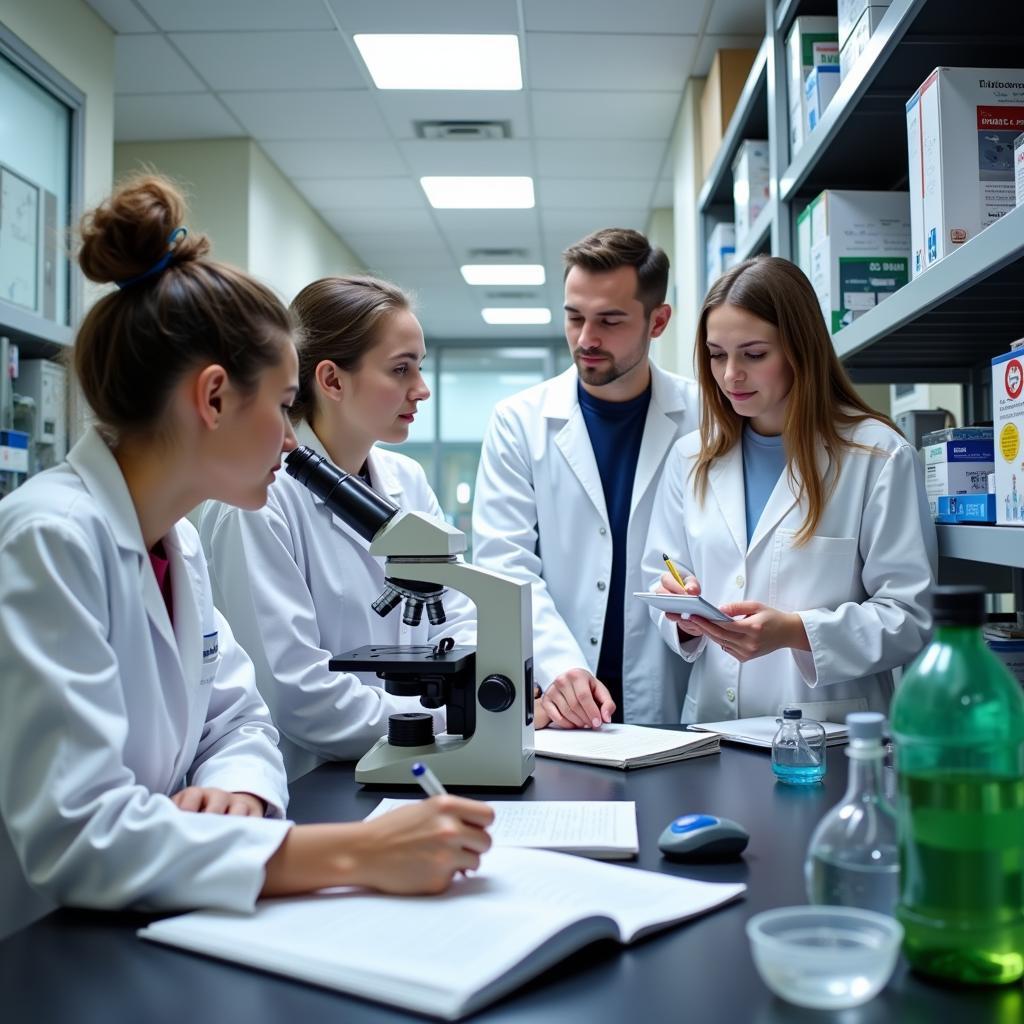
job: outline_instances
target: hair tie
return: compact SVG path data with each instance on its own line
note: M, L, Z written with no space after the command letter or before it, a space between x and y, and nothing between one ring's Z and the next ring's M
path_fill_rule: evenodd
M179 226L171 232L167 240L168 251L159 261L146 271L132 278L114 282L120 290L136 284L146 279L154 276L165 270L172 260L175 252L174 244L180 238L187 237L188 229L184 226Z

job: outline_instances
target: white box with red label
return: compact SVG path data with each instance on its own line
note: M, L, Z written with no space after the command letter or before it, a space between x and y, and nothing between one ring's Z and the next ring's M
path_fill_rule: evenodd
M1015 204L1014 163L1014 138L1024 130L1024 69L936 68L908 102L908 135L916 130L918 139L908 139L911 159L909 171L912 203L920 203L919 235L912 240L912 273L916 268L919 250L924 271L1012 209Z
M997 523L1001 525L1024 526L1024 353L1016 350L992 359L992 396L994 443L996 510Z

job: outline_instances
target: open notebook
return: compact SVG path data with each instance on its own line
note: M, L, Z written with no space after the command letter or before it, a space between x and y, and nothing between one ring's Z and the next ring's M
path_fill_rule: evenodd
M552 727L537 731L534 738L536 753L544 756L624 769L661 764L719 752L718 736L666 730L626 724L613 723L603 725L599 730L565 730Z
M633 801L487 801L495 811L495 821L488 829L494 845L545 849L602 859L628 859L637 855L639 849L635 805ZM366 818L373 818L416 800L384 798Z
M689 730L718 735L722 740L771 749L773 739L779 728L778 719L774 716L761 716L748 718L695 724L689 726ZM846 726L828 722L820 722L826 733L826 743L830 746L846 743L848 738Z
M424 897L396 897L351 890L336 890L306 897L260 901L254 914L201 911L156 922L138 932L144 938L453 1021L479 1009L593 941L607 938L624 943L706 912L742 895L743 884L712 884L537 850L504 847L490 850L475 875L457 879L445 895Z

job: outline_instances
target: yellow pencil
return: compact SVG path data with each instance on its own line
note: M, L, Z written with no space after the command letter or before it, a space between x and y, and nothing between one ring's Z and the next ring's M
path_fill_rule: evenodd
M663 553L663 559L675 580L679 583L679 585L685 589L685 583L676 568L667 554Z

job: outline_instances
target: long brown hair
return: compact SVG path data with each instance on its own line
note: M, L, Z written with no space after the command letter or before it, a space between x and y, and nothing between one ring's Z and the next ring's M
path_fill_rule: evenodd
M395 284L370 276L335 276L317 280L303 288L293 300L291 310L300 325L301 332L298 344L299 370L299 391L289 411L294 424L305 420L311 424L315 408L316 366L325 360L332 361L343 370L350 372L357 369L363 357L379 340L381 324L397 312L411 310L411 297Z
M813 535L837 481L842 458L849 448L873 449L845 440L842 430L872 418L893 427L890 419L865 403L856 392L837 357L815 293L806 276L793 263L780 258L762 256L739 263L718 279L708 292L700 313L694 356L702 397L700 422L701 450L693 468L695 488L702 502L706 494L711 463L728 452L741 440L745 418L736 413L713 376L707 343L707 320L712 309L727 304L743 309L778 329L783 354L792 368L794 377L786 405L783 434L790 480L795 481L794 469L799 474L802 498L806 499L808 514L794 541L802 545ZM826 472L820 475L815 455L820 444L829 456Z
M289 313L271 290L241 271L208 258L209 243L202 234L177 232L185 220L185 202L172 181L149 173L129 178L101 205L85 214L81 227L82 245L78 258L85 276L97 283L120 282L121 287L95 302L82 321L72 352L73 367L86 400L102 426L115 440L127 434L159 434L164 411L175 385L186 372L204 362L221 364L242 393L255 391L261 370L279 361L294 329ZM153 272L166 259L164 268Z

